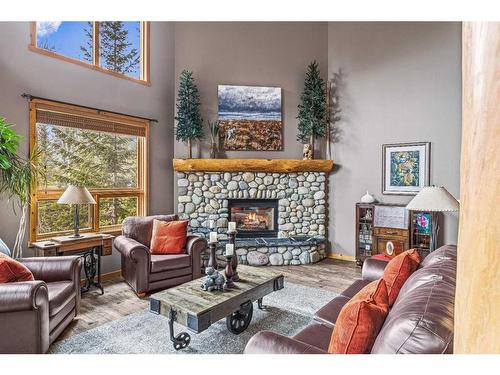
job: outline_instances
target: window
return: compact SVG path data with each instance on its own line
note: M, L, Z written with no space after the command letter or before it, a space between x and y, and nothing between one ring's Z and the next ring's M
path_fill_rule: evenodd
M95 231L114 232L120 230L122 221L128 216L143 215L147 214L147 160L148 124L147 120L38 99L33 99L30 103L30 116L31 148L39 153L38 162L42 173L37 178L33 188L30 214L30 242L59 235L69 233L73 230L73 207L57 204L57 200L62 194L69 183L81 184L87 187L98 204L80 206L80 221L81 231Z
M44 21L31 23L31 40L30 49L43 54L89 67L97 70L142 83L149 84L148 57L149 23L145 22L133 21L78 22L74 21L64 22L52 22Z

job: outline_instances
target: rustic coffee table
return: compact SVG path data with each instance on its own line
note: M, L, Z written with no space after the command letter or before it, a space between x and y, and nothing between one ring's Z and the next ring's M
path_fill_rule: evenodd
M169 335L175 349L179 350L187 347L192 339L186 331L176 335L174 333L174 321L186 327L192 332L199 333L209 328L212 324L225 317L228 330L234 334L239 334L247 328L252 318L253 312L253 302L257 300L259 309L263 309L262 298L274 291L282 289L284 285L284 278L282 274L266 267L261 268L239 265L238 267L239 281L235 282L234 288L218 291L208 292L201 289L202 278L191 281L170 289L153 294L150 298L150 312L167 316L169 320Z

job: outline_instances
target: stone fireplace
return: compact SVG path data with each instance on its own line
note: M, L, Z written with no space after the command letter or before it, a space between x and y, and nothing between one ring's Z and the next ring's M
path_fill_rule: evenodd
M186 170L174 167L177 171L178 201L178 213L180 218L189 220L189 228L191 232L208 236L211 223L215 223L221 243L217 253L221 258L225 244L228 221L233 221L237 223L238 234L236 244L236 252L241 263L257 266L262 265L296 265L314 263L326 257L327 200L326 171L269 171L265 172L249 171L243 162L236 164L240 171L223 171L225 159L189 159L181 162L203 161L203 166L194 168L192 165ZM209 170L216 167L222 171ZM201 170L209 163L207 170ZM324 161L305 161L309 162L326 162Z

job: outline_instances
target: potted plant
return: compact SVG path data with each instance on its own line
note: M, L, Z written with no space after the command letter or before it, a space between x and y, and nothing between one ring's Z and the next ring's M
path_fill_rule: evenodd
M23 246L26 228L26 220L27 212L30 201L30 187L34 177L37 172L36 163L37 156L35 151L27 160L17 154L19 143L23 138L12 129L13 125L6 122L6 119L0 117L0 194L5 195L12 201L14 213L17 214L16 209L20 211L21 217L12 254L13 259L22 257Z
M315 138L321 138L325 137L327 130L327 117L326 86L324 80L321 78L318 63L314 61L308 65L305 78L304 89L301 95L298 107L298 130L297 139L305 144L309 144L308 151L312 158L314 158L314 142Z
M218 147L219 143L219 129L220 129L218 121L208 121L208 125L209 127L211 144L210 149L210 158L214 159L217 158Z
M199 140L203 138L203 133L202 118L200 112L200 99L197 87L194 81L193 73L184 69L180 76L180 80L176 105L177 111L177 115L175 119L177 122L175 129L176 140L184 142L187 142L188 152L188 158L192 158L192 140Z

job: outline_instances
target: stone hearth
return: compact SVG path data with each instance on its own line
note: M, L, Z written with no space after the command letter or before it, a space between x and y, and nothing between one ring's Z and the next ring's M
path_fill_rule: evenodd
M281 173L259 172L178 172L178 213L180 218L189 220L189 231L208 236L211 219L215 221L221 244L217 254L222 255L222 249L225 244L228 221L230 215L228 206L230 199L278 199L278 235L275 239L242 238L238 237L236 243L236 252L241 263L253 265L296 265L317 262L325 257L327 217L327 184L325 172L301 172Z

